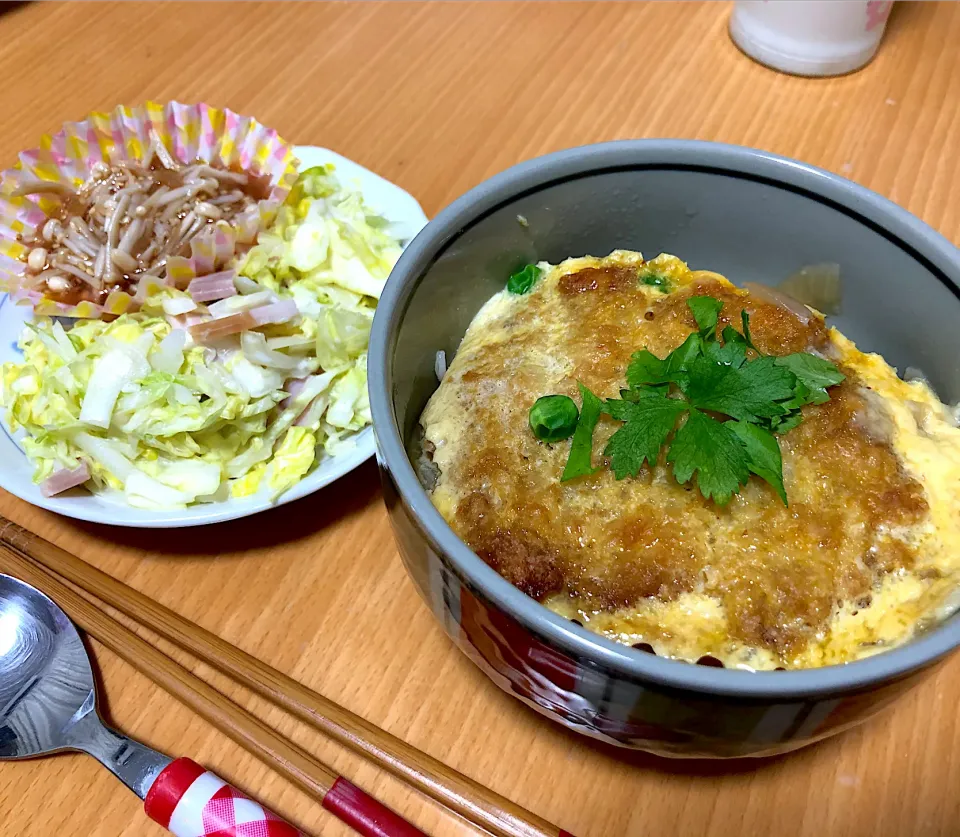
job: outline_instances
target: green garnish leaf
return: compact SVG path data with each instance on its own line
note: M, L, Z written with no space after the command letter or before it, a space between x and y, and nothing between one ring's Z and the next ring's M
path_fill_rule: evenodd
M592 458L593 432L602 410L601 400L585 386L578 382L582 400L579 418L576 425L569 455L560 481L568 481L575 478L593 473Z
M757 425L741 421L730 421L725 424L738 436L748 455L748 470L768 482L775 490L786 507L788 504L783 479L781 454L777 440L769 431Z
M813 396L812 392L802 381L798 379L794 389L794 397L788 401L784 402L784 406L790 409L797 408L811 402Z
M699 329L701 337L705 340L715 339L719 313L724 305L721 301L708 296L696 296L688 299L687 304L693 315Z
M752 340L749 323L749 314L745 309L741 309L741 316L743 331L743 337L748 347L754 351L757 355L762 357L763 353L755 346Z
M787 410L778 402L791 398L794 393L796 378L788 369L776 366L772 357L764 357L745 364L739 368L714 361L705 357L699 357L692 365L688 380L680 386L692 404L701 409L724 414L733 418L754 422L761 418L767 418L784 414Z
M656 393L649 393L634 401L612 400L606 401L605 410L614 418L626 423L614 433L604 450L604 456L609 456L616 479L637 475L645 461L655 466L661 449L679 417L687 408L685 402Z
M529 424L536 438L543 442L552 443L566 439L573 435L578 424L579 412L575 403L572 399L564 395L549 395L538 398L529 411Z
M801 410L797 409L790 412L784 416L778 417L772 420L772 428L777 434L782 434L796 427L802 423L803 418Z
M688 380L680 386L693 405L707 411L720 413L739 419L751 421L782 415L787 411L779 402L789 399L794 395L796 379L789 370L775 365L774 358L761 358L738 367L717 361L715 353L710 353L714 356L701 356L692 364Z
M693 408L686 421L675 434L667 456L667 461L673 464L673 473L678 482L687 483L696 472L698 489L706 499L712 499L721 506L729 502L732 495L748 480L750 459L746 449L737 434L726 423L722 423Z
M671 380L668 372L669 364L669 355L667 359L659 359L649 351L645 349L633 354L626 374L628 383L632 388L648 384L658 384L667 383Z
M645 349L633 354L627 370L627 381L629 386L634 388L646 385L656 385L679 382L684 373L688 371L689 366L702 350L700 334L692 333L681 345L662 360Z
M540 268L533 264L529 264L509 277L506 288L509 292L516 295L522 295L528 293L540 278L541 272Z
M721 346L717 341L705 342L703 353L705 357L719 363L739 368L746 362L747 345L742 336L729 325L724 328L723 333L724 344Z
M725 345L729 343L733 343L742 346L746 349L750 348L749 344L747 343L746 338L731 325L724 326L722 333L722 337Z
M665 383L664 385L642 385L636 388L620 390L620 395L622 400L635 402L640 400L643 397L649 394L657 394L666 395L670 389ZM608 404L613 403L609 399Z
M655 467L663 450L678 482L687 483L695 476L701 495L723 506L753 474L769 483L786 506L782 458L777 437L803 422L802 406L829 401L828 388L842 382L845 376L832 363L805 352L780 357L762 355L752 342L747 311L742 311L743 334L727 324L718 340L717 331L722 302L706 295L686 300L699 328L663 360L646 349L634 353L626 373L628 388L620 389L620 398L602 402L583 385L578 385L583 399L562 481L592 473L592 435L601 412L624 424L610 437L604 451L617 480L637 475L645 463ZM559 433L560 419L543 420L539 432L531 410L531 425L536 433ZM570 405L562 408L567 417L575 416L577 406L569 399ZM569 421L564 428L564 439L571 434ZM747 358L750 350L758 357Z
M809 393L802 403L825 404L829 399L826 389L843 381L845 377L834 364L808 353L801 352L776 358L776 365L790 370Z

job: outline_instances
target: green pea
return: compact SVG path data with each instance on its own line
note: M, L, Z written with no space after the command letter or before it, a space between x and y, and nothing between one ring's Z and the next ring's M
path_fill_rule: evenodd
M529 418L530 427L537 439L544 442L556 442L569 438L575 431L579 417L579 411L574 401L566 395L547 395L539 398L530 409Z
M508 292L518 295L522 295L528 293L532 288L541 275L541 271L536 265L530 264L510 276L507 285Z

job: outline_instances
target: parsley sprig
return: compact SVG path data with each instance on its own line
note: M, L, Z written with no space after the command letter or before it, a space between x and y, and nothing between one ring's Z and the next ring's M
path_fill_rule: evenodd
M830 362L805 352L780 357L764 356L753 344L747 311L742 312L742 333L728 325L717 335L722 302L708 296L696 296L686 300L699 329L662 360L645 349L633 355L626 374L628 388L621 390L619 399L601 400L580 383L582 407L562 478L563 482L596 471L591 462L593 431L600 413L624 423L611 437L603 452L617 479L636 476L646 462L655 466L663 449L677 481L684 485L694 478L702 496L724 506L753 474L769 483L786 506L781 453L776 436L802 423L802 406L829 401L828 388L842 382L845 376Z

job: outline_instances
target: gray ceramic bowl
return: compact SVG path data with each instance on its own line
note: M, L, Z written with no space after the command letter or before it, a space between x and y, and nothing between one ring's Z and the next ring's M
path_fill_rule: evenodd
M666 755L730 757L781 753L833 734L870 716L916 683L960 643L960 619L954 618L911 645L848 665L801 671L751 673L674 662L607 641L548 611L501 578L455 536L423 491L411 462L419 415L437 384L433 365L438 349L452 356L474 314L519 264L585 254L604 255L616 248L675 253L695 267L720 271L736 281L777 282L805 264L839 262L843 280L842 314L833 321L865 350L879 351L895 366L921 368L946 402L960 400L960 254L946 239L888 200L820 169L751 149L699 142L657 140L617 142L568 150L520 164L478 186L440 213L407 249L390 277L375 318L369 358L371 402L387 503L403 558L423 597L454 640L499 686L565 726L605 741Z

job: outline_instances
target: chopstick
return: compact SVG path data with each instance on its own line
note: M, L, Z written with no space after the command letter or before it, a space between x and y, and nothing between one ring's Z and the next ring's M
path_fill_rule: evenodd
M466 820L498 837L568 837L572 835L421 751L275 669L37 535L0 516L0 543L64 578L264 697L428 796Z
M192 673L142 639L126 626L100 610L53 575L4 543L0 543L0 566L8 568L19 578L40 590L56 601L77 625L233 740L310 795L322 801L339 781L348 782L327 766L259 720ZM428 837L422 831L374 801L388 822L367 823L340 817L365 837L380 837L398 835L405 837ZM323 806L339 817L337 807Z

